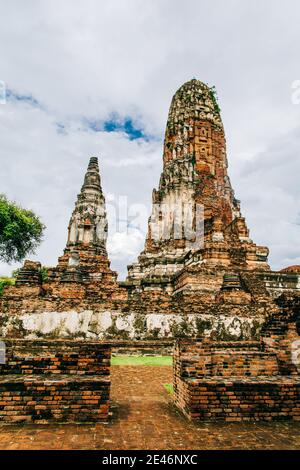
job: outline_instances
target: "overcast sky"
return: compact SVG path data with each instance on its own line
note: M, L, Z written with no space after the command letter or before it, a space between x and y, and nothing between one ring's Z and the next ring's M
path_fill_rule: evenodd
M38 259L45 265L55 265L65 246L68 223L90 156L99 156L103 188L109 207L109 252L113 267L124 277L127 264L134 261L143 246L145 234L133 224L127 234L121 223L121 233L116 230L113 213L113 203L126 196L129 204L146 204L149 211L144 214L144 222L149 214L152 188L157 187L162 165L162 143L168 110L172 96L182 83L194 77L217 88L227 140L229 171L234 189L249 226L251 238L257 243L269 246L271 267L277 269L300 262L300 92L300 0L211 0L207 1L197 0L50 0L0 0L0 80L5 83L7 92L6 104L0 104L0 131L1 141L0 192L39 214L47 228L42 245L31 259ZM9 274L15 265L0 264L0 275Z

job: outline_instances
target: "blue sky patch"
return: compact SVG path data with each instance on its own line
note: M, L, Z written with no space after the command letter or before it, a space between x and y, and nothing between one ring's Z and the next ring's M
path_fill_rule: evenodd
M104 121L102 120L86 120L87 124L90 129L96 132L104 131L107 132L122 132L126 134L130 140L141 139L147 140L147 141L151 139L151 137L145 133L143 129L135 123L131 117L120 118L117 114L112 114L110 118Z
M89 129L95 132L124 132L130 140L142 139L146 141L154 140L154 136L147 135L141 125L138 125L134 119L129 116L122 117L117 113L112 112L107 120L99 119L95 119L83 118L82 121ZM20 93L8 88L6 91L6 100L16 102L25 103L35 108L38 108L46 111L42 105L32 94ZM55 122L55 124L57 133L62 134L67 134L67 125L63 122Z
M130 140L138 139L143 138L145 140L146 136L141 128L136 126L132 119L128 117L122 121L120 122L119 120L112 118L104 122L104 130L107 132L123 132L127 134Z
M34 107L42 108L42 107L38 100L34 98L31 94L21 94L14 91L10 89L6 89L6 99L9 100L23 102L29 104Z

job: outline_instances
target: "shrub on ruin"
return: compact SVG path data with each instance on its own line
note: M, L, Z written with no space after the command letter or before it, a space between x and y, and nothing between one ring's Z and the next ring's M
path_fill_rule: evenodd
M14 278L6 277L2 276L4 277L0 277L0 297L2 296L3 292L5 286L10 285L14 285L15 281L15 279Z

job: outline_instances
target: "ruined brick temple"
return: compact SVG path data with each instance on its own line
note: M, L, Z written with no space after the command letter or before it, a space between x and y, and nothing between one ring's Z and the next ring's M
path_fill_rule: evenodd
M91 157L82 187L69 223L66 247L55 268L49 269L47 279L43 281L39 263L26 261L17 278L15 286L7 286L1 302L1 327L4 335L56 337L91 339L146 339L198 334L213 338L227 340L250 339L257 336L266 316L277 309L276 298L285 293L300 292L300 267L276 272L269 270L267 247L256 245L250 238L245 219L241 214L239 201L235 197L227 172L227 159L224 131L218 105L213 92L207 85L195 79L183 84L173 97L167 122L163 152L163 169L157 190L153 190L153 207L145 247L137 262L128 267L128 276L126 282L118 282L116 273L111 270L106 248L107 226L104 196L102 190L97 158ZM204 222L200 238L182 227L184 220L173 207L188 207L192 214L190 220L194 223L197 207L203 208Z
M243 406L232 416L232 406L210 404L207 392L211 387L218 401L218 386L228 398L239 392L241 377L249 404L254 383L265 383L265 387L278 388L284 398L286 381L283 377L290 377L290 396L297 396L286 414L292 417L299 416L299 331L300 265L274 272L268 264L268 248L253 242L228 176L225 136L219 108L213 90L195 78L180 87L173 97L167 121L163 151L163 169L157 189L153 189L153 208L149 221L145 246L137 261L128 267L128 277L124 282L117 281L117 273L111 270L106 248L108 226L97 157L91 159L69 223L66 247L56 266L48 270L47 278L43 278L40 263L26 261L18 273L15 285L6 287L0 305L0 332L2 337L26 340L54 340L58 338L70 341L124 341L141 342L147 340L159 342L167 338L180 338L176 348L174 376L176 403L189 417L212 417L219 413L221 417L231 419L243 415ZM268 417L265 400L260 411L249 413L249 418ZM278 398L277 405L279 416L287 399ZM255 396L268 396L267 389L262 388ZM199 388L203 382L202 388L204 399L199 401ZM261 375L267 376L266 383L259 380ZM237 377L237 391L231 379ZM107 406L104 398L103 409Z

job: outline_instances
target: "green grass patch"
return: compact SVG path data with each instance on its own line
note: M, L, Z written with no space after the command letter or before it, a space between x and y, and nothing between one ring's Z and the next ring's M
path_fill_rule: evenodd
M111 361L111 365L134 366L172 366L172 356L133 356L119 355L117 356L112 356Z
M174 389L173 384L167 383L162 385L164 386L164 387L171 396L174 392Z

